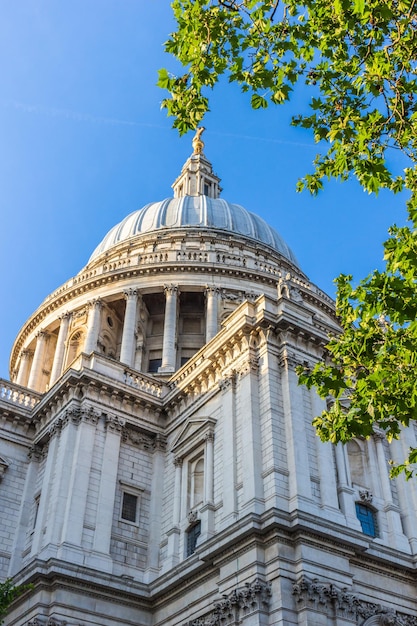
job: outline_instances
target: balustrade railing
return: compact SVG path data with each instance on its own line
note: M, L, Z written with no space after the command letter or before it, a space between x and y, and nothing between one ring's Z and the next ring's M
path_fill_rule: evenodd
M42 396L35 392L27 390L27 389L3 379L0 379L0 401L2 400L6 402L25 407L31 409L39 402Z

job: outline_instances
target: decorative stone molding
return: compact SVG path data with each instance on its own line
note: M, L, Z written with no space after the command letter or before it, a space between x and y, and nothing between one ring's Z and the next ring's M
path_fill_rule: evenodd
M43 615L39 615L26 623L26 626L66 626L68 622L65 620L58 619L54 617L48 617ZM81 626L80 624L76 626Z
M106 430L108 430L114 432L122 432L123 429L125 425L126 421L123 419L113 415L106 415L105 420L105 424Z
M198 519L198 512L195 510L190 510L187 516L189 524L192 525L196 523Z
M43 451L41 447L39 445L35 444L29 448L28 454L28 458L32 461L34 461L38 462L42 459L43 455Z
M379 604L362 600L354 594L350 593L346 587L340 588L331 583L323 583L316 579L310 579L302 576L293 586L293 591L298 609L309 609L321 612L330 617L334 616L351 621L362 626L370 626L370 624L378 624L382 626L417 626L417 617L396 612L392 609Z
M86 304L87 308L96 308L101 309L103 306L103 302L101 298L95 298L91 300L89 300Z
M246 375L250 373L257 373L259 368L259 361L258 357L253 356L249 356L248 360L242 364L242 365L238 373L240 377L244 377Z
M129 288L123 292L124 297L127 301L130 298L137 298L138 294L138 290L136 289Z
M174 285L172 284L170 285L164 285L164 293L172 295L176 293L178 296L180 292L178 285Z
M132 444L141 448L148 451L153 451L155 444L155 439L147 435L126 428L123 432L123 441Z
M366 490L359 490L359 496L361 501L367 504L371 504L373 499L373 495L368 491Z
M205 615L187 623L183 626L219 626L225 624L241 624L242 618L259 611L266 612L269 610L269 605L272 592L270 583L257 578L252 583L246 583L244 587L239 587L235 589L228 595L224 595L222 600L214 601L212 611Z

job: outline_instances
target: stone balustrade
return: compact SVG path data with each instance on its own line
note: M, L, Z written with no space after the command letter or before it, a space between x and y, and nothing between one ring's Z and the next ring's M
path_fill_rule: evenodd
M41 399L42 395L10 382L0 378L0 400L21 406L24 406L30 409L34 407Z

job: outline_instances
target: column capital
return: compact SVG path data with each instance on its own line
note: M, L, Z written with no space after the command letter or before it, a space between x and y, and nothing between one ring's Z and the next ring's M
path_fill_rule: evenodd
M206 285L205 288L205 294L208 295L219 295L220 293L220 288L215 286L210 285Z
M35 335L37 341L41 341L46 339L49 335L49 333L44 329L40 329Z
M103 305L103 302L101 298L95 298L85 303L87 304L87 308L89 308L93 309L93 308L97 309L101 309Z
M174 466L177 468L181 468L183 464L183 459L181 458L175 458L173 462Z
M139 292L138 290L133 288L129 288L129 289L124 290L123 294L125 299L127 300L132 299L136 299L138 296Z
M125 420L112 415L107 415L106 418L105 422L106 430L114 432L122 432L123 429L125 425Z
M71 311L67 311L58 316L58 319L62 321L68 320L72 317L72 313Z
M167 295L172 295L176 294L179 295L180 291L178 285L174 285L173 284L169 285L164 285L164 293Z
M34 353L34 351L28 348L24 348L23 350L22 348L20 355L21 359L26 359L31 357Z

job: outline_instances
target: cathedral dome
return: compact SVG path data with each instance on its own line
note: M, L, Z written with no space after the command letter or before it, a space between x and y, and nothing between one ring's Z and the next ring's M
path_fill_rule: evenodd
M204 195L186 195L151 203L132 213L111 229L90 257L89 262L93 261L99 256L113 247L138 235L167 229L186 228L205 228L228 232L244 236L267 245L275 250L294 264L298 266L296 257L280 235L260 217L237 204L233 204L221 198Z

